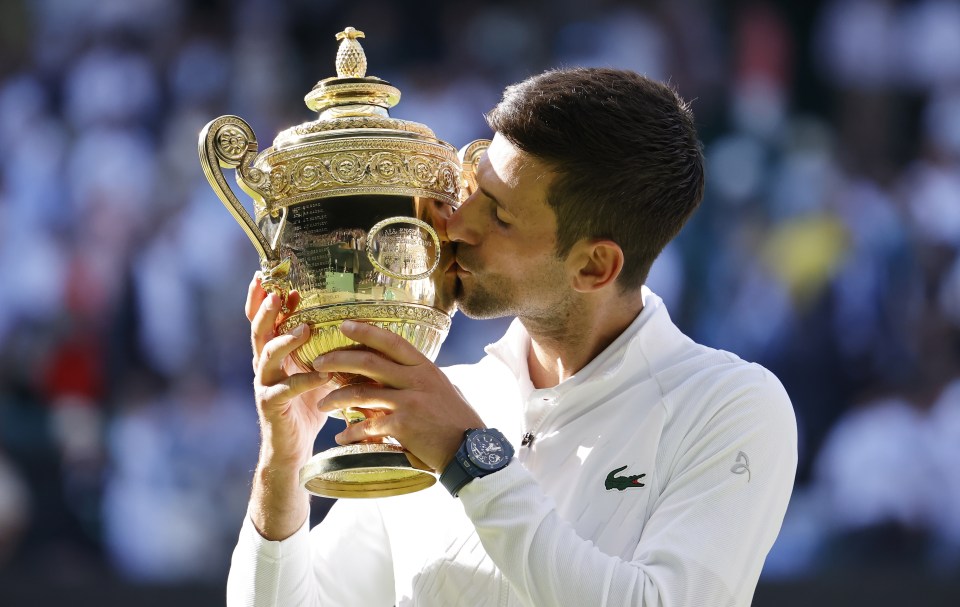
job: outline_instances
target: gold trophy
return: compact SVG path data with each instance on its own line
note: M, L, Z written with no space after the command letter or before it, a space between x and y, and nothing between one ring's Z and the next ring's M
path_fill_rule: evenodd
M208 123L199 135L199 154L204 173L217 195L245 231L260 256L263 288L285 298L294 289L302 298L277 329L281 335L306 322L312 338L293 354L298 367L311 371L314 358L335 349L360 347L339 331L342 320L358 320L380 326L402 336L433 361L449 329L454 309L455 277L445 272L452 260L452 248L441 240L434 225L457 208L463 195L475 186L472 170L488 142L473 142L460 153L422 124L389 117L388 110L399 102L400 91L379 78L366 76L366 57L357 39L365 35L350 26L336 36L341 42L336 59L337 77L321 80L305 97L306 106L319 113L319 118L279 132L272 146L260 152L252 128L238 116L222 116ZM330 497L379 497L411 493L436 483L435 473L391 439L335 447L314 455L300 472L300 482L310 493ZM253 216L245 209L224 178L222 168L234 168L238 184L253 200ZM360 422L370 410L347 409L341 413L348 423ZM336 378L342 385L371 380L346 374Z

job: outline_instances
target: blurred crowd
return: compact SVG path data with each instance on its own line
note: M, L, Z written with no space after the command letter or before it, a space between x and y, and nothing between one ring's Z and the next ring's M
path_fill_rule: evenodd
M489 134L481 115L496 103L504 86L552 66L591 65L629 68L672 83L693 106L705 144L709 183L703 207L655 266L649 282L692 338L765 365L782 379L797 411L801 442L797 491L764 575L803 576L840 566L909 565L956 572L960 567L960 170L960 0L709 1L705 0L500 2L362 0L4 0L0 5L0 269L0 467L0 575L34 575L61 581L96 575L169 583L222 580L244 511L258 440L243 300L258 259L250 243L205 182L195 150L200 129L219 114L239 114L253 126L264 149L279 130L312 118L300 100L317 80L334 75L335 33L350 25L364 31L369 72L403 91L393 116L423 122L456 147ZM475 322L458 316L439 363L476 361L506 322Z

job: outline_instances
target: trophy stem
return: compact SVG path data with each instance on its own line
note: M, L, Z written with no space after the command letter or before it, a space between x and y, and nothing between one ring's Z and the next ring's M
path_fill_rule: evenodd
M384 443L358 443L335 447L314 455L300 471L300 483L306 490L315 495L334 498L371 498L395 496L419 491L435 484L437 476L430 468L399 445Z
M300 471L300 484L310 493L324 497L339 498L365 498L394 496L418 491L436 483L436 473L390 437L374 437L353 444L335 447L314 455ZM348 407L337 412L334 416L341 417L350 425L369 419L386 415L385 411L376 408ZM364 377L352 374L338 379L345 385L373 381Z
M339 415L345 420L348 425L353 425L362 421L372 416L367 415L359 409L351 407L347 407L339 411Z

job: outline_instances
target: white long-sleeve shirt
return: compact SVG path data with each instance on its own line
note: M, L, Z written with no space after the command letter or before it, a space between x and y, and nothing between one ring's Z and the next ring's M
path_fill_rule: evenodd
M478 364L447 368L447 373L488 425L500 429L518 449L514 461L502 470L466 485L455 500L439 484L415 494L372 500L339 500L322 523L279 542L263 540L247 517L233 557L227 592L229 606L530 606L749 606L765 556L777 536L793 485L796 463L796 424L790 402L779 381L765 369L728 353L696 344L675 328L660 298L644 288L644 309L628 329L585 368L552 389L533 389L526 363L530 339L518 321ZM531 446L519 446L526 432L536 435Z

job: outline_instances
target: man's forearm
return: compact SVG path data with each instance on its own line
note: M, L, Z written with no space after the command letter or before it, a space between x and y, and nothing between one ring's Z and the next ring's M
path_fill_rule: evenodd
M309 493L299 485L299 474L300 462L283 461L275 456L273 451L269 446L269 441L265 439L253 480L249 510L249 514L258 532L266 539L273 541L283 540L294 534L303 524L309 514Z

